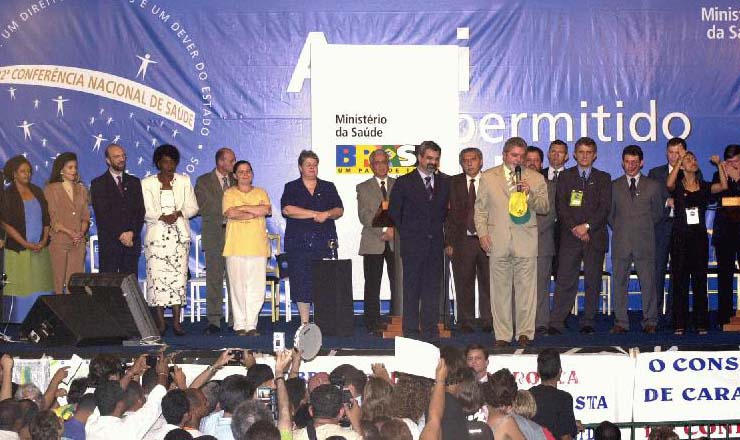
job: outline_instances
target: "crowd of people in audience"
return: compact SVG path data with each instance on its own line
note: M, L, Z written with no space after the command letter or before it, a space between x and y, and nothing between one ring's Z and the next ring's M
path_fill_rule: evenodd
M383 364L373 364L370 376L350 364L342 364L330 372L318 372L308 376L300 373L301 358L297 351L286 350L275 353L274 368L257 361L252 353L244 349L242 359L237 361L236 349L223 350L216 360L191 380L166 354L142 355L126 364L113 355L101 354L91 359L87 377L70 377L69 367L58 368L44 392L32 383L18 384L12 382L14 359L5 353L0 360L2 383L0 387L0 439L64 440L170 440L193 439L244 440L354 440L358 439L375 440L573 440L585 429L574 415L573 399L569 393L557 388L562 371L559 352L547 348L537 356L537 370L542 383L528 390L520 390L513 374L507 368L488 373L488 352L481 345L470 345L464 350L449 346L442 347L434 379L398 372L390 373ZM620 428L606 420L593 430L595 440L620 440ZM650 440L675 440L674 428L658 427L651 432ZM247 369L215 380L218 371L229 364Z

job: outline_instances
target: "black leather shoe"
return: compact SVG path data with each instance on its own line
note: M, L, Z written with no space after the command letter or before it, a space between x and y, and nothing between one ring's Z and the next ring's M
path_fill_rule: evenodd
M540 326L536 328L535 333L540 336L544 336L548 334L548 330L547 327L543 326Z
M203 334L207 336L220 333L221 331L220 327L216 326L212 324L210 324L204 329Z
M595 330L593 326L584 326L580 329L580 333L585 334L594 334L595 332Z
M549 327L547 331L547 334L553 336L558 335L562 335L562 331L559 329L555 327Z

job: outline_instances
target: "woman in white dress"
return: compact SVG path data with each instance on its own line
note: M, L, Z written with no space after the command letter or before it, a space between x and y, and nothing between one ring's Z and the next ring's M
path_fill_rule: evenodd
M153 153L153 161L159 173L141 180L145 209L145 219L147 226L144 246L147 272L147 300L150 306L156 307L156 319L158 328L161 334L165 334L167 327L164 318L164 307L171 307L173 315L172 323L174 335L181 336L185 334L180 323L181 307L185 303L190 241L189 219L198 213L198 205L189 176L175 173L180 157L179 152L175 146L165 144L158 147Z

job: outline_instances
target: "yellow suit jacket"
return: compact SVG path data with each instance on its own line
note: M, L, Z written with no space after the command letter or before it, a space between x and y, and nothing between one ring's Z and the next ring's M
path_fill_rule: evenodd
M549 212L549 206L546 182L541 174L532 170L522 167L522 179L529 184L528 206L530 211L530 218L526 223L516 224L511 220L508 209L510 195L516 188L511 188L505 176L504 165L500 165L484 172L481 177L475 205L475 225L479 236L489 235L491 239L491 247L490 256L499 257L511 256L516 257L536 257L538 250L537 214L543 215Z

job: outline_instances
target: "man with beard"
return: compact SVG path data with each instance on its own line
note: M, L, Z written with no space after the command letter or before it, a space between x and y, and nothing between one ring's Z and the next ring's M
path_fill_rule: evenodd
M90 190L98 236L99 271L129 274L138 272L138 262L141 252L141 231L144 221L145 211L140 179L126 173L126 153L123 147L117 144L111 144L104 150L108 169L105 173L92 181Z
M438 168L442 149L434 141L424 141L419 146L417 152L418 165L416 170L398 178L390 195L389 213L400 235L400 244L403 269L403 332L405 337L435 340L438 336L437 324L439 308L441 276L443 269L444 236L443 227L448 206L449 183L446 175L436 173Z

